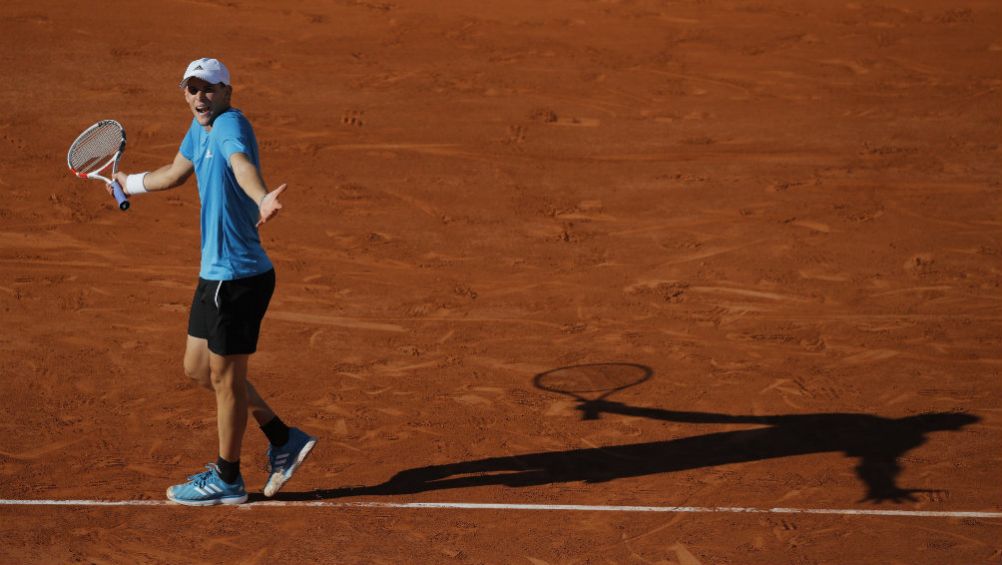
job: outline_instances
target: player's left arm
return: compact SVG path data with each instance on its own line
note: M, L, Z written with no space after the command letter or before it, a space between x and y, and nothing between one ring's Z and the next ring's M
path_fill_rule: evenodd
M234 152L229 159L230 166L240 187L252 200L258 204L260 215L257 225L258 227L274 217L282 207L277 197L286 189L286 184L282 184L274 190L269 192L259 170L243 152Z

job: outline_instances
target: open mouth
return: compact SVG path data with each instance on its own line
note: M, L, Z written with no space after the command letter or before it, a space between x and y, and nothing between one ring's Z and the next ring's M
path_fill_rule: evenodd
M198 117L208 117L210 114L210 105L195 105L195 111Z

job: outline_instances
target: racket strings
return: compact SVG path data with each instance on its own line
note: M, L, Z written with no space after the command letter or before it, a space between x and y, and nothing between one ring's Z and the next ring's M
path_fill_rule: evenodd
M104 167L113 157L120 148L123 139L120 127L114 124L106 124L85 133L74 143L69 152L69 164L72 169L81 173L88 173Z

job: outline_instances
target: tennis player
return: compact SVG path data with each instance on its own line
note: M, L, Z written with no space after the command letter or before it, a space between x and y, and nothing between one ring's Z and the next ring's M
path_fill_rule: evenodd
M154 171L135 174L117 173L116 177L129 197L179 187L195 173L201 205L201 262L199 279L190 311L184 365L186 375L215 392L219 446L217 462L208 464L208 470L166 490L168 499L186 505L240 504L248 498L240 470L241 447L249 410L269 440L267 482L263 490L266 496L273 496L292 475L318 441L297 428L289 428L264 401L247 378L249 356L256 351L260 327L275 286L275 271L259 240L258 227L274 218L282 207L278 199L286 187L285 183L269 192L261 175L258 147L251 124L238 109L231 107L232 86L228 69L217 59L203 58L190 62L179 85L194 118L173 162Z

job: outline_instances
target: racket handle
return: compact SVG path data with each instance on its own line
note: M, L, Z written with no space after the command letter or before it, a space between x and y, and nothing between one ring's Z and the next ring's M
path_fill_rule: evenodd
M125 211L129 209L130 203L121 186L117 180L112 180L110 185L112 189L115 198L121 211Z

